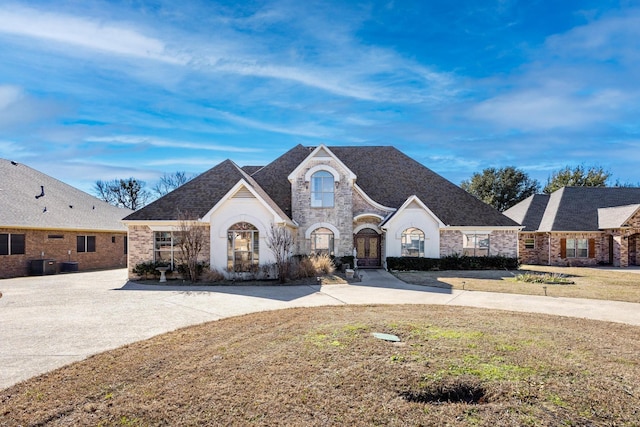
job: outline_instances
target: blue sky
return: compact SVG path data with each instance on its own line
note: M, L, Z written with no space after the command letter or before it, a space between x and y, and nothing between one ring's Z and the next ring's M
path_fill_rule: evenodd
M134 176L152 185L164 172L200 173L229 157L241 166L266 164L295 145L393 145L457 184L487 167L516 166L544 184L550 173L567 165L600 165L622 182L640 183L640 4L623 1L592 0L576 1L298 1L115 1L0 2L0 157L22 162L90 193L95 181Z

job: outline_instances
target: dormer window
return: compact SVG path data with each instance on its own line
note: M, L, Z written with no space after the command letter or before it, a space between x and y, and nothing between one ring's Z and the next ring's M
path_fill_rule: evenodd
M325 208L334 206L334 176L328 171L321 170L314 173L311 177L311 207L321 207Z

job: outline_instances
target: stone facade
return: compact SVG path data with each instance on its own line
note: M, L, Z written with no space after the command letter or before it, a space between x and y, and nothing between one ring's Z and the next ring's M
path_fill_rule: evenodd
M305 254L310 252L310 242L305 235L310 228L320 224L330 224L338 230L340 237L334 235L334 255L339 256L353 253L353 186L347 176L347 171L329 157L321 157L308 161L292 182L292 219L298 223L297 252ZM328 166L338 172L340 176L334 187L334 206L325 208L311 207L311 183L305 179L305 174L315 166Z
M127 266L126 241L126 232L103 232L87 231L49 230L15 229L0 228L0 234L25 234L25 254L11 255L0 255L0 278L16 277L29 275L29 266L31 261L41 259L55 260L55 271L59 274L63 262L77 262L78 271L84 271L100 269L123 268ZM95 236L95 252L77 252L77 236Z

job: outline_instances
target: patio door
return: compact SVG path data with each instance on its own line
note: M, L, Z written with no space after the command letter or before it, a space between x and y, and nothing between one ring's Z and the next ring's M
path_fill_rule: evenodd
M357 233L354 238L354 245L356 249L357 264L359 268L379 268L381 265L381 237L374 229L365 228Z

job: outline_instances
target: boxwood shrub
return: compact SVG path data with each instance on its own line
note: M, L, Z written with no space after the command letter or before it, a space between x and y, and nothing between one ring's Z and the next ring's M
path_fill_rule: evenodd
M489 256L481 257L458 255L451 255L440 258L400 257L387 257L387 268L391 270L406 271L453 270L488 270L503 269L514 270L518 268L519 264L518 259L514 257L496 256Z

